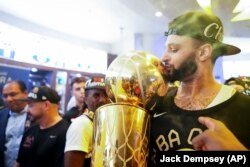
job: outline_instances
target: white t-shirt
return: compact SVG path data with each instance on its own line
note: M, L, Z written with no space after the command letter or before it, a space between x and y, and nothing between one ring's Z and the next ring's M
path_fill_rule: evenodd
M84 114L72 120L72 122L67 132L66 137L66 143L64 152L71 151L80 151L88 153L91 153L92 141L93 126L93 122L85 115ZM86 156L89 157L89 155Z
M212 107L221 103L227 100L233 96L236 91L234 88L226 85L222 85L222 86L216 97L214 99L207 107L208 108Z

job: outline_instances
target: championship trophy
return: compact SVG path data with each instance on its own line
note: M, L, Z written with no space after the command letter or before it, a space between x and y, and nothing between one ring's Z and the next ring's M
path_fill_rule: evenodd
M92 158L91 167L146 167L149 153L149 145L150 115L157 102L158 98L165 95L167 90L167 86L162 77L160 70L162 66L160 60L152 54L141 51L134 51L117 57L111 64L108 69L105 77L106 91L109 97L113 103L102 106L97 109L95 113L94 123L93 145Z

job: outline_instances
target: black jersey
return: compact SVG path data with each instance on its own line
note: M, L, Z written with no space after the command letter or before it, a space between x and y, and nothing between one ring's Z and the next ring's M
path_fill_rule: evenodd
M69 125L68 124L65 120L62 120L58 122L58 123L51 127L46 129L40 129L39 125L36 125L32 127L24 134L20 147L18 156L17 161L20 165L20 167L59 167L63 166L64 158L64 150L66 137L66 133Z
M83 114L87 108L87 105L85 104L84 103L83 108L81 111L78 106L73 107L68 111L67 111L63 117L65 120L71 124L71 119L73 119Z
M67 112L63 117L63 120L64 118L67 122L71 123L71 119L73 119L79 116L84 112L82 111L81 110L80 112L79 107L75 106L77 107L73 107L68 111Z
M198 122L198 116L207 116L221 121L228 127L244 146L250 149L250 140L249 136L250 128L250 97L237 92L230 98L222 103L212 107L206 109L193 111L188 110L188 111L182 109L176 106L174 102L174 98L176 91L173 92L175 93L171 93L167 96L161 99L156 109L157 112L152 116L151 124L150 139L150 161L155 161L151 158L156 156L159 151L178 150L189 150L193 148L191 141L194 137L202 132L206 127Z

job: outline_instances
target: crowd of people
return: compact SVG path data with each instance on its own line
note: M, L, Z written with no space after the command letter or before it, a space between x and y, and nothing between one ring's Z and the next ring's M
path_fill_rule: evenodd
M247 150L250 146L249 134L250 122L249 106L250 102L249 89L247 84L236 78L232 78L221 84L214 79L213 72L214 63L219 56L238 54L241 50L235 46L223 43L223 24L217 16L200 12L187 12L170 21L167 33L166 50L162 58L162 64L164 72L163 77L167 82L179 82L178 86L169 90L165 96L160 98L155 107L154 113L151 117L149 166L157 166L156 158L159 152L173 150ZM2 93L4 105L0 111L0 167L7 167L75 167L90 166L92 146L93 126L94 114L97 108L110 102L105 89L105 83L94 79L86 80L81 77L75 77L71 83L71 93L76 103L62 116L58 113L60 97L54 89L44 86L35 87L31 92L27 92L27 88L23 81L17 80L9 81L4 85Z
M86 166L90 166L90 159L92 143L92 131L93 127L92 123L95 110L99 107L110 102L105 91L105 82L97 81L91 79L87 81L82 77L73 79L71 84L72 90L72 94L76 100L76 105L74 106L62 117L59 112L60 97L54 89L44 86L35 87L30 93L27 92L27 88L23 81L15 80L9 82L4 85L2 94L6 107L0 111L0 166L7 167L58 167L65 166L69 167Z

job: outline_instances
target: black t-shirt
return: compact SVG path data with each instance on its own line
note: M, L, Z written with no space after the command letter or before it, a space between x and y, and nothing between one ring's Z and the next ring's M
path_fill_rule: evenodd
M63 117L63 120L64 118L67 122L71 123L71 119L75 118L81 115L82 115L82 114L85 110L87 107L86 103L85 105L84 103L83 108L81 111L78 106L73 107L68 111L67 111Z
M73 107L68 111L66 113L63 117L63 120L64 118L67 122L71 123L71 119L75 118L81 115L82 113L83 112L78 109L80 108L76 106L74 107Z
M180 108L175 105L174 100L175 92L170 94L166 97L162 98L159 104L156 109L157 112L152 116L151 124L150 139L150 156L149 161L151 161L150 166L155 166L151 163L156 161L151 157L155 157L160 151L179 150L183 150L194 149L191 142L194 137L207 128L198 122L198 116L207 116L221 121L228 127L244 146L250 149L250 140L249 136L250 122L250 97L239 93L235 93L232 97L224 102L213 107L198 111L187 111Z
M58 123L51 127L46 129L40 129L39 125L36 125L32 127L24 134L20 147L18 156L17 161L20 165L20 167L61 167L63 166L64 158L64 150L66 137L66 133L69 125L68 124L65 120L62 120L58 122Z

